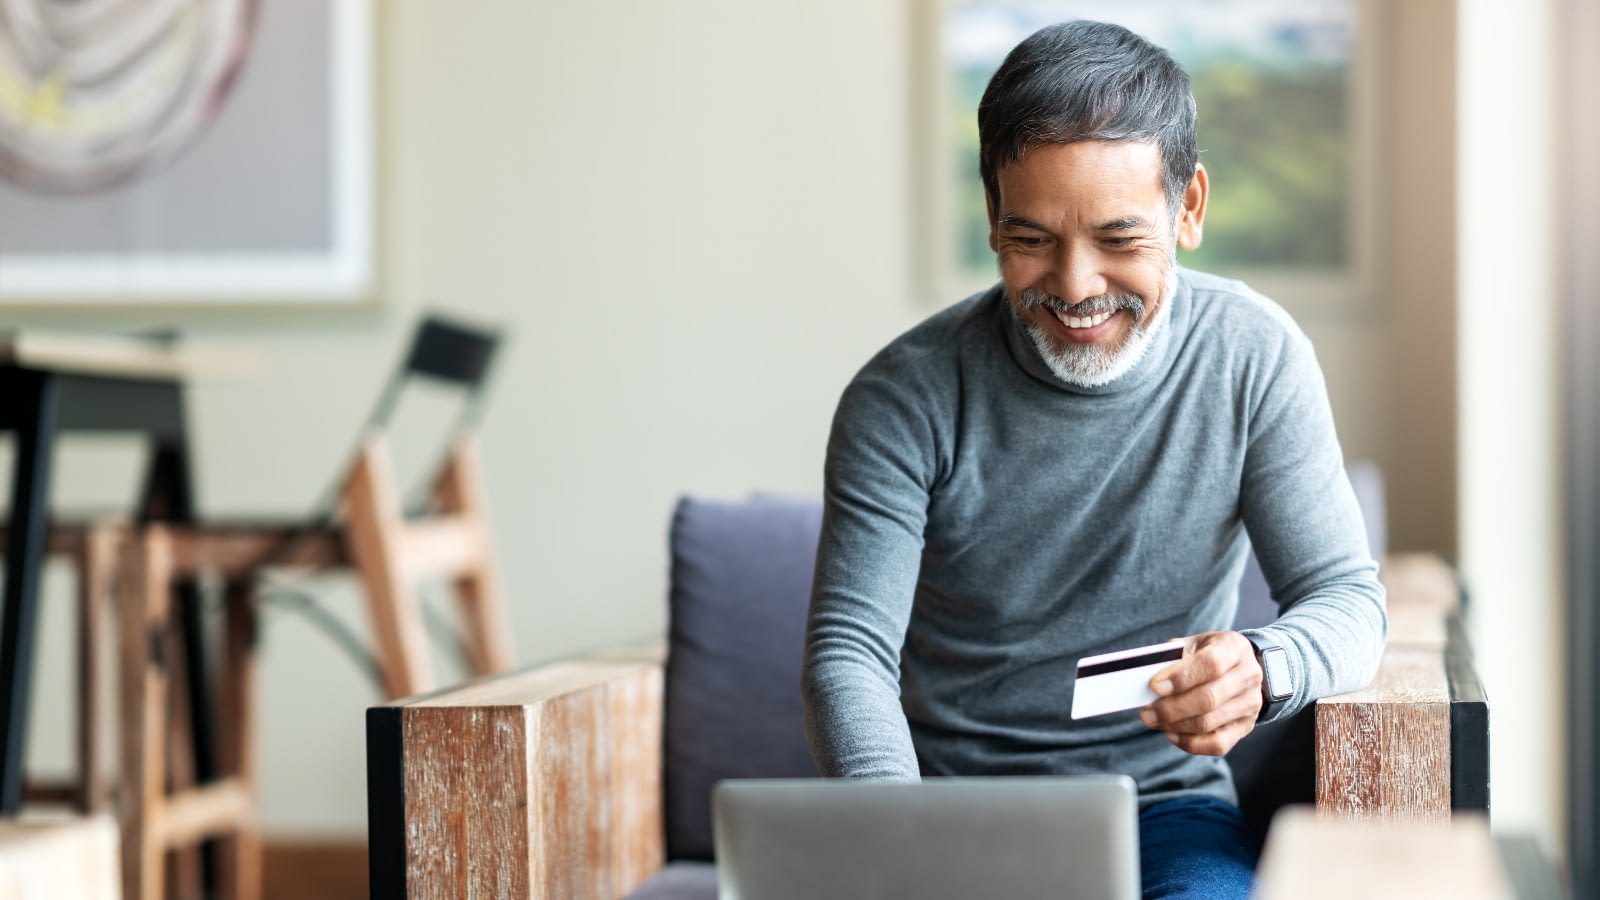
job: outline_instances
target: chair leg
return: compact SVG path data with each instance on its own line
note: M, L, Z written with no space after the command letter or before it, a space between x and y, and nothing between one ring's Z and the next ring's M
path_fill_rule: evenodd
M166 727L163 739L166 764L166 778L163 786L164 806L169 809L174 798L195 788L199 782L195 752L196 740L195 723L191 714L191 686L185 675L189 670L183 631L184 617L169 614L159 640L163 641L167 674L167 698ZM182 899L199 897L204 891L203 844L168 846L167 867L167 896Z
M349 550L361 578L374 630L375 650L388 698L406 697L433 688L434 679L420 604L403 567L404 518L389 456L382 440L374 437L366 443L343 492L344 517Z
M80 626L77 633L79 667L78 702L76 727L78 770L75 805L84 813L104 812L110 808L110 784L102 765L104 761L102 747L107 709L105 656L108 616L112 615L117 563L126 526L116 522L100 522L88 526L78 549L78 601Z
M122 795L120 805L124 900L160 900L164 887L165 848L157 829L165 801L167 680L165 650L169 616L172 563L170 539L165 529L155 524L144 528L125 548L120 582L120 694Z
M255 656L257 623L252 586L248 581L229 581L226 590L226 631L220 697L221 724L223 728L222 757L223 777L236 776L244 786L250 798L251 815L241 818L236 829L224 842L222 886L231 900L260 900L263 875L262 847L259 823L255 813L259 809L255 747L257 661Z
M486 498L473 441L464 436L453 445L448 460L435 489L435 502L440 510L453 513L477 525L479 554L471 570L455 581L469 664L473 675L484 675L509 670L514 664L511 636L512 630L498 578Z

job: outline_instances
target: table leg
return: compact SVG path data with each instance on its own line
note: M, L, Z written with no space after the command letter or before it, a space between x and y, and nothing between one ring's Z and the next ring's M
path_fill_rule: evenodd
M48 534L49 494L54 442L58 423L58 382L54 374L29 372L21 377L33 382L33 390L22 390L14 399L19 415L10 518L5 549L4 608L0 628L0 816L15 817L21 808L26 735L42 563Z

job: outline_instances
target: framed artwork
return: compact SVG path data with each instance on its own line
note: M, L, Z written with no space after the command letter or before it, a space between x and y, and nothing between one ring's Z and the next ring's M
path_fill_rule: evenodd
M1041 26L1081 17L1116 22L1168 49L1190 75L1199 112L1198 140L1212 186L1202 248L1179 256L1182 265L1240 278L1290 305L1365 302L1374 250L1372 133L1375 118L1373 52L1361 25L1364 0L1034 0L923 0L916 26L916 101L918 258L923 291L941 306L989 286L999 277L988 237L987 208L978 169L977 107L988 81L1010 49Z
M368 299L373 275L372 0L127 0L96 3L8 0L0 24L0 304L55 307L253 303L348 304Z

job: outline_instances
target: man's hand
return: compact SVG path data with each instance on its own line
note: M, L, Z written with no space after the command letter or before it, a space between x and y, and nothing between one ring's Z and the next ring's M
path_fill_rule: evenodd
M1160 698L1139 711L1143 723L1164 732L1170 741L1190 754L1222 756L1253 729L1262 705L1262 670L1249 640L1235 631L1202 633L1185 639L1184 658L1159 672L1151 680L1151 688Z

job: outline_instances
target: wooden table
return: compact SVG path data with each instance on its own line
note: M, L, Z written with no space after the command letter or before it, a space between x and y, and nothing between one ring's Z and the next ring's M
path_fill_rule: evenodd
M139 433L149 438L153 451L137 515L140 521L191 521L195 515L184 399L184 382L199 373L222 371L221 359L178 350L170 341L24 332L0 332L0 426L17 434L8 528L5 539L4 609L0 627L0 816L15 817L20 807L42 564L48 536L52 463L57 435L70 431ZM207 740L210 721L197 597L192 585L179 596L187 621L185 655L194 704L197 774L204 779L214 764Z

